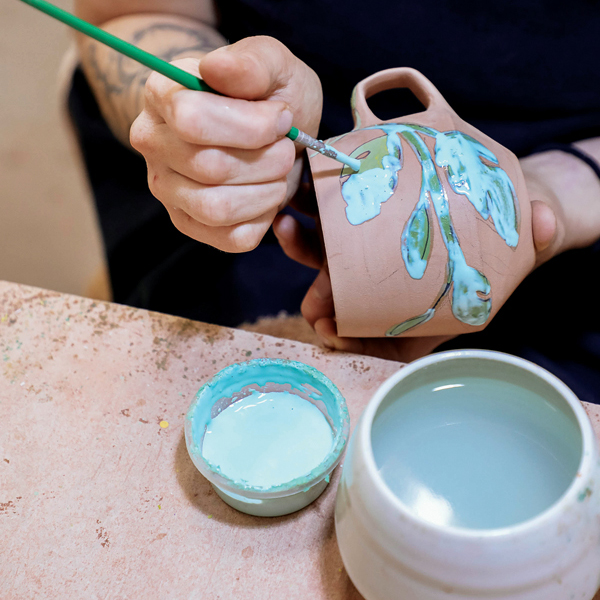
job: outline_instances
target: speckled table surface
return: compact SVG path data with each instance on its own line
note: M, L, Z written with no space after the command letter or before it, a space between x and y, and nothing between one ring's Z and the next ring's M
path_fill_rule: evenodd
M257 357L282 357L312 364L335 382L346 397L353 424L377 386L400 367L398 363L365 357L327 352L313 346L14 284L0 281L0 596L1 600L44 598L97 598L349 600L361 599L344 570L335 539L333 511L339 468L326 492L307 509L285 517L264 519L243 515L224 504L194 467L186 452L183 428L184 415L195 393L208 378L230 363ZM600 414L597 406L585 406L599 432Z
M398 368L398 363L323 351L313 346L28 287L0 281L0 598L87 598L321 599L359 599L343 568L334 533L333 512L338 471L324 494L307 509L287 517L264 519L243 515L223 503L189 460L183 433L184 416L196 391L207 379L230 363L258 357L281 357L309 363L330 377L347 397L353 423L375 388Z

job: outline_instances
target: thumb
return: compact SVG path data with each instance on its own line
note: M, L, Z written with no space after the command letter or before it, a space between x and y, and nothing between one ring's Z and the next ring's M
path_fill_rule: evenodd
M283 44L273 38L265 36L257 36L243 39L234 44L216 49L202 58L200 65L200 75L207 84L217 91L227 96L249 100L260 100L269 98L287 85L294 70L295 64L298 60Z
M532 211L532 231L534 244L536 252L536 267L544 263L558 253L558 249L564 236L554 211L546 202L538 200L531 201Z

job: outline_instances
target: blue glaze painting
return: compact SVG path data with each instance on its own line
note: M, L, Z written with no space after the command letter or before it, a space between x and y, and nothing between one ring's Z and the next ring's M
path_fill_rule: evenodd
M433 219L437 219L448 255L444 284L428 310L389 328L385 336L397 336L430 320L443 299L449 297L454 317L464 323L475 326L483 325L489 318L492 306L490 283L485 274L467 264L458 236L452 222L448 197L437 168L445 172L447 183L456 194L464 195L483 219L491 221L496 232L509 247L516 247L519 240L518 201L513 183L504 170L498 166L498 159L488 148L470 136L457 130L441 132L429 127L411 124L381 124L365 129L380 130L385 134L359 146L350 156L361 159L361 168L356 174L347 167L341 171L341 192L346 205L346 216L350 224L358 226L380 215L383 204L392 197L397 187L403 164L403 141L415 154L421 166L421 184L419 198L401 236L401 250L404 264L411 279L421 279L425 273L432 248L432 233ZM425 142L426 137L435 139L434 157Z

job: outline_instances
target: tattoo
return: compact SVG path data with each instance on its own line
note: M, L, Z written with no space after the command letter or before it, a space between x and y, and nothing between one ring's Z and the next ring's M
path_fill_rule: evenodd
M112 116L115 121L114 125L121 131L127 131L143 105L144 86L151 72L149 68L113 50L101 47L107 54L101 61L98 56L99 48L96 43L89 46L88 57L89 65L97 88L99 87L111 110ZM136 32L131 39L132 44L142 47L155 38L153 54L169 62L180 56L192 55L201 52L210 52L226 43L219 34L210 30L202 30L171 23L154 23ZM166 48L155 51L160 47L160 39L166 37ZM173 40L173 33L178 34L178 40Z
M169 23L156 23L145 28L139 31L133 36L132 43L135 45L140 45L144 39L156 33L161 35L165 32L177 32L185 35L188 39L186 44L182 43L161 52L160 57L168 61L173 60L173 58L187 52L208 52L217 48L223 45L223 41L220 35L210 30L199 31L198 29Z

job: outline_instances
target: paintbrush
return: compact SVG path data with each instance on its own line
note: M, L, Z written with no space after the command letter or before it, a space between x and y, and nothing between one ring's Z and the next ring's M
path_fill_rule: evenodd
M44 0L20 0L73 28L123 54L189 89L220 94L214 90L199 78L99 28ZM295 127L292 127L286 136L292 140L302 145L349 166L355 171L360 170L360 161L352 158L340 152L323 142L313 138Z

